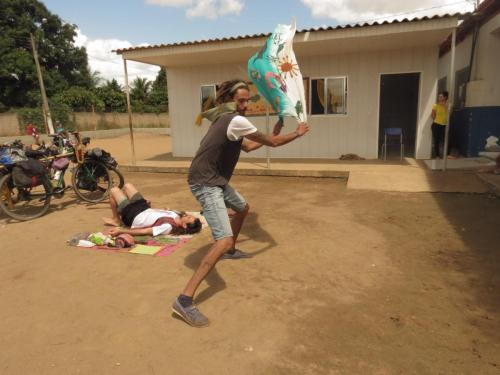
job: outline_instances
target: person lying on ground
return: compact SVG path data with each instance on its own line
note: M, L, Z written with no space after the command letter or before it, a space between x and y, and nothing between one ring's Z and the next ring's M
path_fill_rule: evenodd
M156 236L162 234L170 234L177 235L198 233L202 227L201 221L194 216L181 212L151 208L150 202L146 201L133 184L126 183L122 190L114 186L110 191L110 205L112 214L112 218L104 218L104 223L113 227L105 232L115 237L123 233L134 235L149 235ZM125 228L119 227L121 223L130 228Z

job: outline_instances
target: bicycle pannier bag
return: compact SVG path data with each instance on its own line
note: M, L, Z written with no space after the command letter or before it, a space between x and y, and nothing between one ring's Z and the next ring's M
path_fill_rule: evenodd
M42 179L46 172L44 166L40 161L33 159L27 159L29 160L18 162L12 170L12 175L14 183L17 187L33 187L42 184Z

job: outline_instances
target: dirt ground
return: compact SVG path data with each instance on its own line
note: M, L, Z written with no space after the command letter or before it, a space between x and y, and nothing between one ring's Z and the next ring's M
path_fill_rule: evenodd
M343 180L302 178L234 176L233 185L248 199L251 210L237 247L254 254L252 259L220 262L201 286L195 302L211 320L210 327L198 330L171 316L170 305L201 260L211 241L208 229L168 257L98 252L66 246L65 241L74 233L102 229L100 218L108 213L107 204L81 204L70 190L63 199L54 199L50 213L34 221L21 223L0 218L0 375L37 374L500 374L500 201L487 195L383 193L347 190ZM188 190L184 175L127 173L126 179L135 184L157 205L197 211L198 205Z
M136 160L162 160L171 156L171 139L170 135L153 134L142 132L134 132L134 141L136 157ZM89 147L100 147L111 153L120 163L127 164L132 161L132 157L130 135L126 134L115 138L97 139L92 139Z

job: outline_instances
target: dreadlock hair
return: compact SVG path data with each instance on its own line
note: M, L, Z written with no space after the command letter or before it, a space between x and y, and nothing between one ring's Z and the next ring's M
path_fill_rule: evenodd
M217 91L216 100L216 104L219 105L227 102L231 102L233 99L237 89L243 88L249 90L248 85L243 81L239 79L234 79L236 80L232 80L226 81L221 83ZM236 84L240 83L243 84L236 89L233 89Z

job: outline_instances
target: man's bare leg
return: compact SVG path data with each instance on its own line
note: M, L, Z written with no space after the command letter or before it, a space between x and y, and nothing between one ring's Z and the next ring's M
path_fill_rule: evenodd
M110 191L110 196L109 201L112 214L112 218L103 218L104 224L112 226L120 226L121 221L120 217L118 213L118 202L123 200L127 198L125 194L117 187L113 187Z
M232 230L233 234L233 249L235 245L239 234L245 219L249 211L249 206L247 203L243 211L237 212L232 216L231 225Z
M211 247L201 262L201 263L187 284L182 294L189 297L193 297L197 289L201 283L212 269L223 254L234 247L233 237L227 237L216 241Z
M123 188L123 190L128 199L131 199L138 191L135 187L135 186L130 183L126 183ZM151 207L151 201L150 201L146 199L146 203ZM168 210L167 208L166 210Z
M211 247L192 277L187 284L182 294L175 299L172 305L172 311L189 324L195 327L204 327L209 325L209 321L207 317L203 315L193 303L193 297L198 287L212 269L223 254L233 247L233 237L225 237L215 242Z
M125 185L123 187L123 191L128 199L132 198L138 191L134 185L130 183L125 183Z

